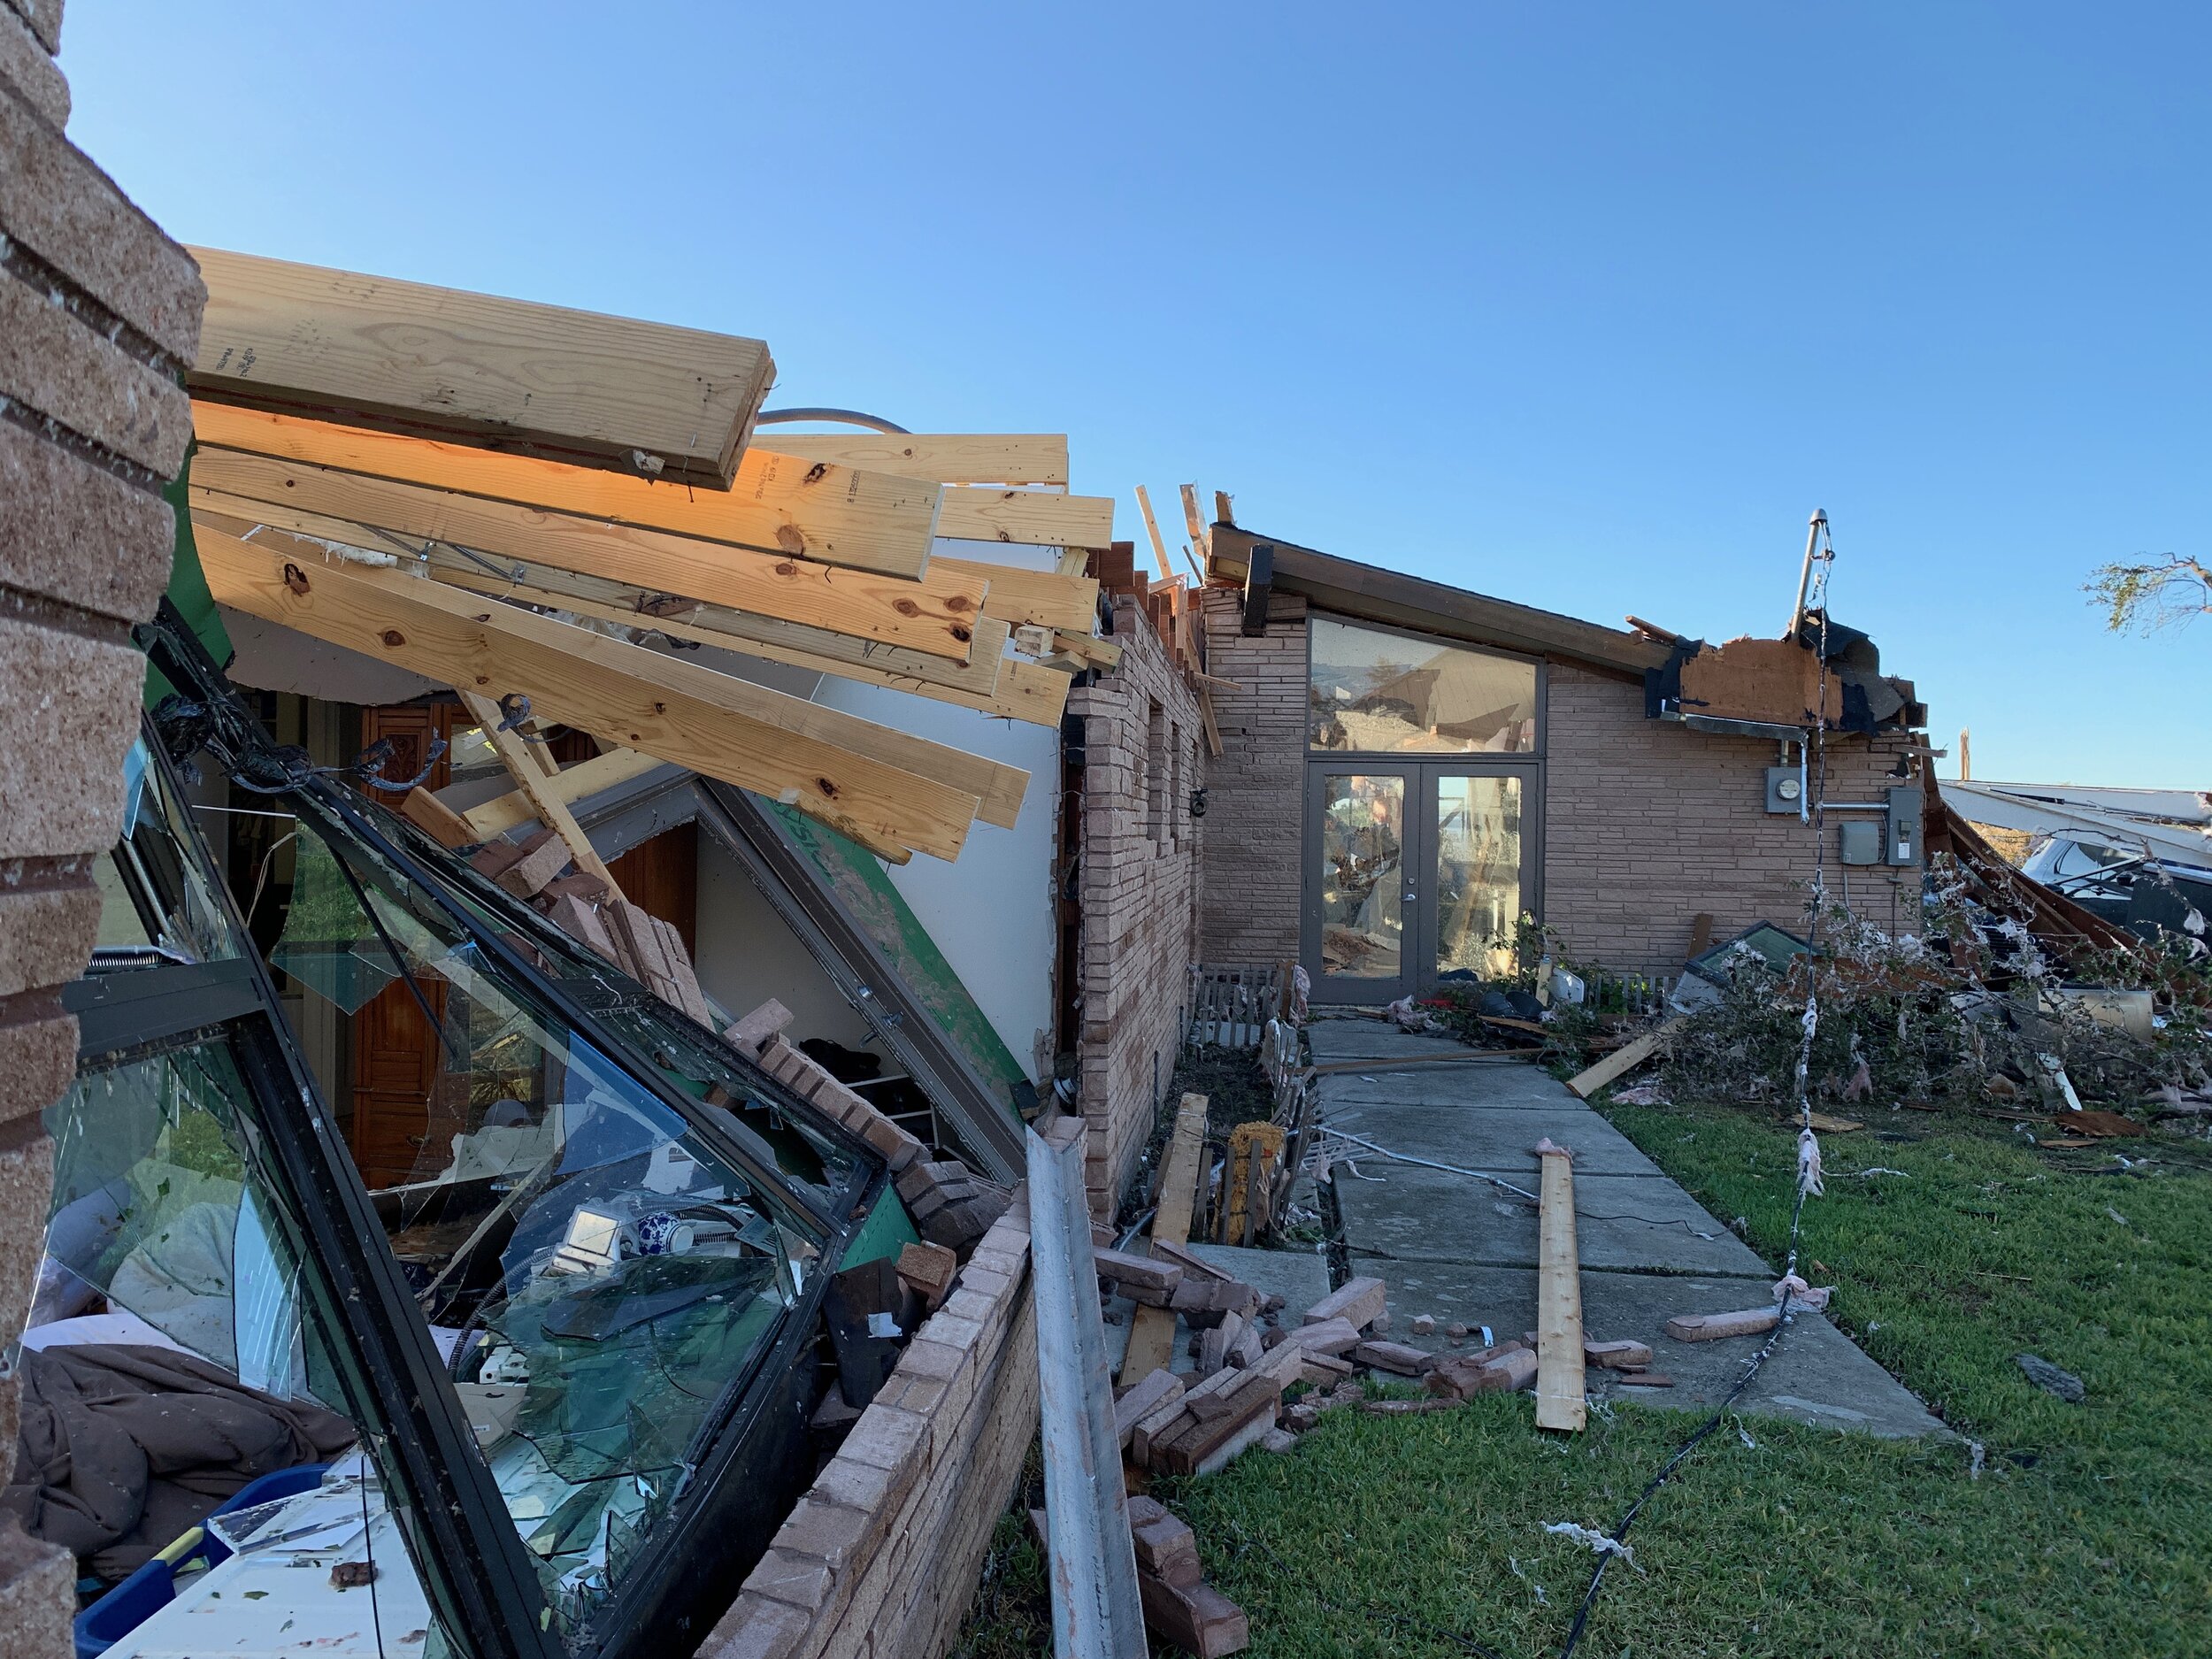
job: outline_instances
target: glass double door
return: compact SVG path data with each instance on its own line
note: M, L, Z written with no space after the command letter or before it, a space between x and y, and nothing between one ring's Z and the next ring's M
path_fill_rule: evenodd
M1535 904L1537 774L1535 766L1453 762L1366 765L1334 758L1309 764L1302 953L1318 1002L1375 1003L1430 990L1441 980L1499 978L1509 971L1515 924Z

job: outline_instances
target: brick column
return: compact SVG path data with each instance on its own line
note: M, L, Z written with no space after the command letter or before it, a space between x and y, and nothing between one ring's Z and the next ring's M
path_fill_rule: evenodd
M134 737L145 664L128 640L129 623L151 613L167 580L175 525L158 490L180 471L189 434L189 405L178 377L196 349L204 292L196 265L63 135L70 93L57 65L62 0L0 0L0 1341L21 1332L40 1254L50 1190L51 1149L38 1113L67 1090L74 1075L75 1018L62 1012L58 990L85 968L100 909L92 867L119 834L123 757ZM69 1653L75 1566L65 1552L32 1540L9 1522L0 1532L0 1651L58 1658ZM0 1378L0 1448L12 1459L18 1432L18 1380Z

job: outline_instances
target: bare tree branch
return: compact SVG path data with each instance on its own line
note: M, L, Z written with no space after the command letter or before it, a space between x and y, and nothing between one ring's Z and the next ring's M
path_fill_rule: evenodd
M2097 568L2084 589L2093 606L2105 611L2107 626L2112 632L2152 632L2169 626L2180 626L2200 615L2212 614L2212 566L2187 556L2170 554L2156 561L2108 564Z

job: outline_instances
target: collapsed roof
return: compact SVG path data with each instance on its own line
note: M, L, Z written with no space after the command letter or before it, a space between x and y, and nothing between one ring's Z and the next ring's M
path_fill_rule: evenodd
M1291 544L1223 521L1210 534L1210 572L1246 586L1248 632L1263 626L1271 593L1296 594L1319 610L1471 643L1563 659L1644 678L1647 715L1709 730L1796 739L1820 720L1834 730L1868 733L1925 727L1928 714L1909 681L1881 675L1878 651L1866 634L1811 612L1782 640L1737 639L1717 648L1633 618L1620 630ZM1827 694L1824 708L1819 704L1824 668Z

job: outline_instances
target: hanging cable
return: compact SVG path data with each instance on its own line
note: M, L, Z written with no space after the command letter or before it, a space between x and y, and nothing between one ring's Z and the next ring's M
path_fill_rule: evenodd
M1804 1282L1797 1277L1803 1211L1807 1197L1821 1195L1819 1146L1812 1124L1809 1070L1820 1014L1817 955L1825 902L1826 706L1829 684L1827 588L1835 554L1824 514L1816 513L1809 540L1798 609L1792 618L1792 638L1801 638L1803 623L1817 616L1817 692L1814 714L1812 821L1815 831L1813 908L1806 952L1807 992L1794 1080L1800 1125L1798 1167L1783 1279L1777 1289L1780 1312L1776 1325L1714 1414L1678 1447L1636 1497L1608 1537L1614 1545L1622 1545L1643 1508L1698 1447L1717 1431L1783 1340L1801 1305L1793 1289ZM1559 1657L1571 1659L1583 1637L1614 1551L1601 1550Z

